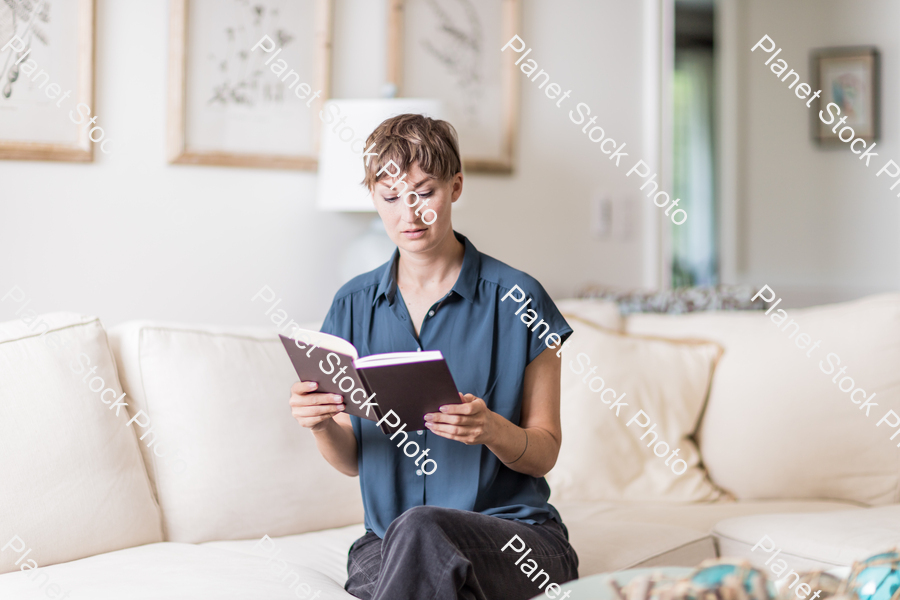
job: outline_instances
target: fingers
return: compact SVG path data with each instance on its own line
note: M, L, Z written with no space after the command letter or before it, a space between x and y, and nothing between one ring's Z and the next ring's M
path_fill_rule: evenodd
M298 381L292 385L290 402L291 406L299 406L321 404L339 404L343 403L343 397L339 394L316 392L318 386L316 382L312 381Z
M292 415L302 427L312 428L330 419L336 415L346 411L346 407L340 394L317 392L318 386L316 382L308 381L301 381L293 384L291 388L291 396L289 400Z
M318 388L317 382L311 381L298 381L293 384L291 388L291 394L302 394L314 392Z
M469 415L475 415L487 408L486 404L482 399L478 398L471 394L466 394L464 397L461 393L459 397L464 398L464 403L460 404L450 404L444 405L439 408L440 412L446 414Z
M291 406L298 406L333 405L343 405L343 400L340 395L325 393L314 393L310 394L293 394L288 401Z
M463 435L466 431L466 429L455 425L436 423L426 423L425 426L430 430L436 433L443 433L452 436L458 436Z
M298 422L302 426L306 428L313 428L325 421L331 420L336 415L344 412L345 408L343 405L327 404L325 405L314 405L294 406L292 409L292 415Z
M437 413L427 413L424 418L426 422L456 425L460 425L471 420L471 415L456 415Z
M425 415L425 426L431 431L443 437L469 444L483 443L489 427L491 412L483 400L471 394L459 395L464 404L450 404L439 407L440 412L429 413Z
M292 414L295 418L300 417L314 417L326 415L328 416L332 416L345 411L344 405L339 405L330 404L326 405L315 405L293 406L292 409Z
M453 425L436 423L426 423L425 426L432 432L442 437L453 440L462 442L468 445L475 443L482 430L481 428L466 428Z

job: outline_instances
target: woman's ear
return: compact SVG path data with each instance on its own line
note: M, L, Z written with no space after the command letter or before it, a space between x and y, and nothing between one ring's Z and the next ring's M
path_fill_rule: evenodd
M461 195L463 188L463 174L460 172L455 175L452 180L452 189L451 202L456 202Z

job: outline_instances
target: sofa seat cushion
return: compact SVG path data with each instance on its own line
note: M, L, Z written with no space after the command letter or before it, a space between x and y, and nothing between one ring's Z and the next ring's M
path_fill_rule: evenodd
M109 333L119 361L124 386L160 443L181 459L177 469L145 450L145 456L155 482L167 540L193 543L233 539L258 539L265 535L280 537L362 522L363 514L358 479L344 476L328 464L317 450L313 436L292 418L289 402L291 386L298 378L275 330L171 325L134 322L118 326Z
M680 338L701 337L719 342L726 350L717 367L698 438L702 457L712 481L744 500L771 498L829 498L875 505L900 503L900 451L891 436L897 432L895 416L900 408L900 294L890 293L839 304L756 314L717 312L682 315L629 315L625 328L632 333ZM863 393L877 405L864 408L861 399ZM891 417L879 427L877 423L886 415Z
M711 529L719 520L740 516L776 513L815 513L840 510L863 510L848 503L823 501L747 501L743 502L720 502L704 504L682 504L662 503L618 505L613 503L581 502L559 502L554 504L561 514L569 532L570 541L578 554L580 562L579 573L581 577L628 568L658 566L694 566L703 560L717 556Z
M0 323L0 547L0 573L14 571L23 564L44 566L162 540L161 520L127 409L118 402L130 404L128 396L124 398L105 331L97 318L67 313L54 313L38 317L25 312L22 320Z
M88 598L95 600L245 600L252 598L279 600L314 598L318 600L353 600L353 596L345 592L342 585L328 576L305 565L268 560L264 557L202 545L165 542L136 547L30 571L10 573L0 576L0 598L14 598L18 600L43 600L70 592L72 598ZM53 595L46 593L54 584Z
M792 569L799 571L852 565L853 561L864 559L881 551L900 546L900 505L895 504L876 508L797 515L779 514L748 516L723 520L715 525L713 532L723 553L746 558L760 567L775 554L775 559L769 566L781 559ZM750 551L766 535L772 543L765 541L764 546ZM767 547L775 547L771 553L763 552Z
M291 564L299 564L326 575L342 587L348 576L347 567L348 552L354 541L366 534L362 523L345 527L282 537L273 539L220 541L208 542L202 545L224 550L264 557L273 561L282 560Z

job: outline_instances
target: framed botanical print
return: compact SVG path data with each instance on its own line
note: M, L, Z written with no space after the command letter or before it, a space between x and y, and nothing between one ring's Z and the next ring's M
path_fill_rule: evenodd
M319 110L330 94L332 0L171 0L169 56L168 161L177 164L216 165L315 170L317 166Z
M880 131L880 55L875 47L853 47L849 48L832 48L815 51L812 62L814 89L823 91L813 112L813 137L820 144L833 144L859 137L868 143L878 139ZM845 116L847 120L835 131L835 126L826 123L818 116L822 110L824 119L836 123ZM832 103L838 107L829 107Z
M27 160L92 161L94 142L106 142L100 119L92 121L97 115L93 113L94 47L94 0L1 0L0 5L0 159ZM109 143L104 151L112 150Z
M514 63L502 60L500 48L518 32L522 0L389 0L388 77L401 97L434 98L442 101L449 120L458 131L464 167L469 171L512 173L518 120L519 82Z

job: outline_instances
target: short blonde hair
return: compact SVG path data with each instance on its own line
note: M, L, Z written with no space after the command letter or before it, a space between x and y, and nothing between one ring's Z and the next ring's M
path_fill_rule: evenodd
M417 164L423 172L441 181L448 181L461 172L462 167L456 130L449 122L430 118L419 114L401 114L385 120L371 133L366 142L367 148L375 144L373 151L379 153L367 165L363 182L371 192L379 180L388 176L388 171L376 176L390 161L394 162L403 174L411 165Z

